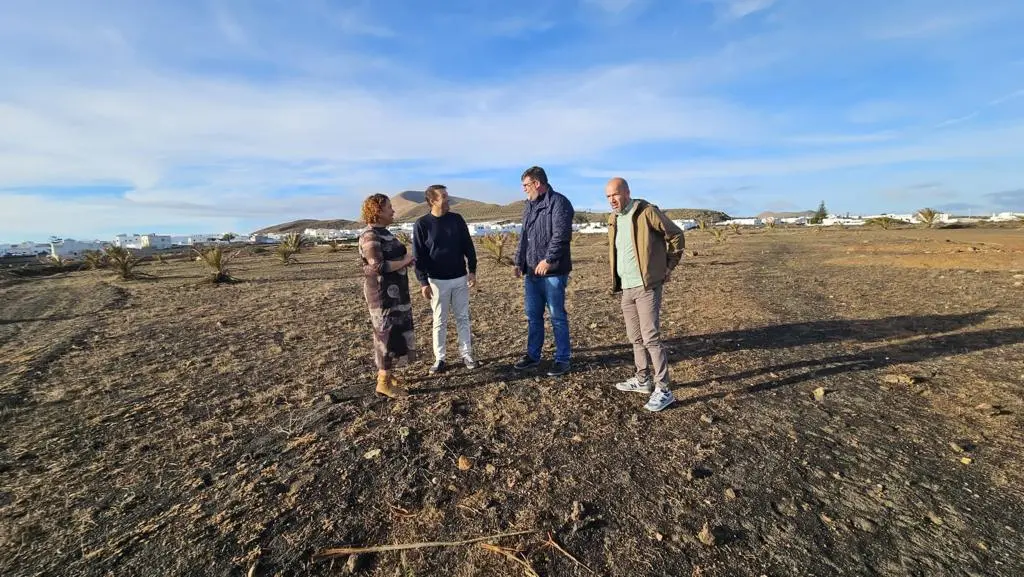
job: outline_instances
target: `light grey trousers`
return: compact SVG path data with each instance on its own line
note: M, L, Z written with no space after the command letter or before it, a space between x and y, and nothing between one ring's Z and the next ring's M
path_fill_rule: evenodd
M450 313L455 317L460 355L465 358L472 358L472 341L470 311L470 295L467 276L463 276L456 279L446 280L429 278L432 293L431 304L433 315L432 338L435 360L446 360L446 349L448 322Z

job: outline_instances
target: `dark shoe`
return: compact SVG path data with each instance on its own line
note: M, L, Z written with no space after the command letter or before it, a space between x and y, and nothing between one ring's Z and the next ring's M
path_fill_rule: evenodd
M447 368L446 361L444 360L438 360L434 365L430 367L429 372L432 375L441 374L445 372Z
M555 361L552 366L547 373L548 376L561 376L569 372L571 367L569 362L561 362Z
M534 368L539 365L539 360L535 360L531 358L527 355L524 355L520 360L513 365L514 370L524 370Z

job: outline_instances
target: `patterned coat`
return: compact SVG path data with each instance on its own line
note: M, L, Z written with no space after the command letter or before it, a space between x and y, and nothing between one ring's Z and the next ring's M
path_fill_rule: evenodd
M407 271L408 267L396 272L390 271L388 262L403 259L408 250L390 231L382 227L368 227L359 236L359 252L363 263L364 285L364 297L367 303L373 328L373 342L375 363L379 370L388 370L415 361L415 342L412 310Z

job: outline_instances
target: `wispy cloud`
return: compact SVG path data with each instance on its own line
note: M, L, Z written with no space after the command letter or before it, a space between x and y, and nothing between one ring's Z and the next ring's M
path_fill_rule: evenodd
M248 36L241 25L222 2L215 0L211 5L215 21L218 28L228 42L237 46L248 46L249 40Z
M775 4L776 0L709 0L720 6L725 13L731 18L740 19L755 13L766 10Z
M1021 89L1002 96L998 98L992 100L988 102L988 106L996 106L1019 98L1024 97L1024 89Z
M1010 210L1020 211L1024 211L1024 187L1015 189L985 194L984 198L994 205L1005 207Z
M899 133L895 131L881 131L877 132L858 134L827 134L805 135L794 136L787 139L788 142L810 145L830 145L851 144L884 142L893 140L899 136Z
M646 4L648 0L581 0L584 5L594 7L610 14L619 14L631 8L636 8Z
M875 167L908 163L935 162L984 158L1013 158L1024 155L1024 123L1008 127L953 134L944 133L918 141L844 152L810 153L798 155L775 155L734 160L692 160L623 172L627 178L661 182L678 182L707 179L745 177L773 177L863 167ZM582 174L589 177L605 176L607 170L583 169Z
M486 28L492 34L504 36L515 37L542 32L552 29L555 25L555 21L541 19L522 17L510 17L490 23Z

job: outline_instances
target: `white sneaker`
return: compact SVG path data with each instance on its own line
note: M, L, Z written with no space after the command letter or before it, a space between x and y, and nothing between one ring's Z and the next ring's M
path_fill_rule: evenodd
M476 361L472 357L467 356L463 357L464 365L467 369L471 370L476 369L478 365Z
M669 406L675 401L674 396L670 390L660 388L656 388L649 399L644 408L653 412L657 412L662 410Z
M654 387L653 382L649 379L642 381L635 376L627 380L616 384L615 387L618 391L633 392L650 393L654 391Z

